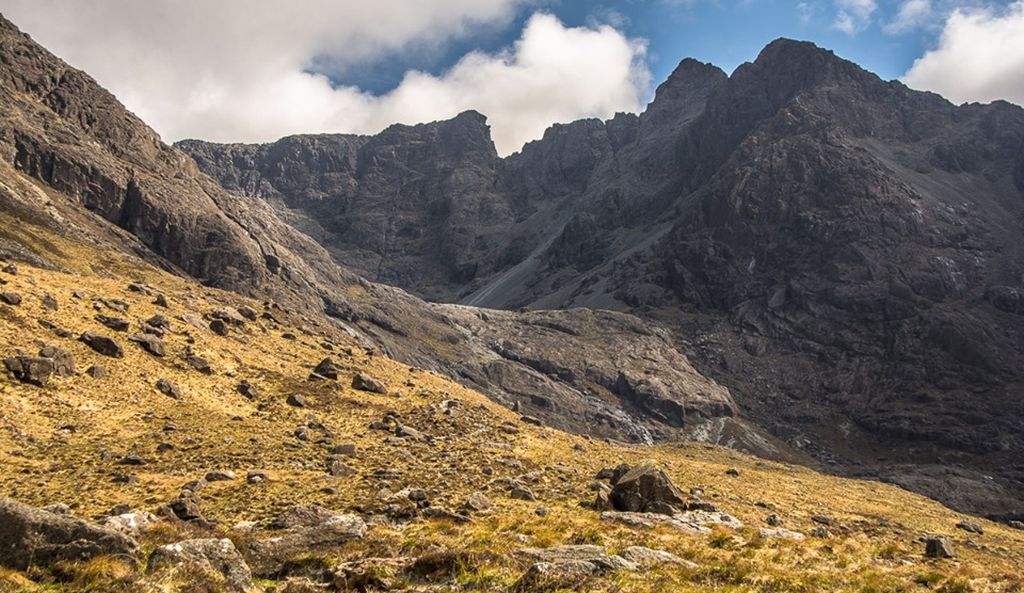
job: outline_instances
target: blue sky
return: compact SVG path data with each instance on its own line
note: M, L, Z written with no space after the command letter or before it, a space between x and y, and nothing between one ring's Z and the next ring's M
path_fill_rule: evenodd
M686 56L710 62L730 72L778 36L810 40L889 79L899 78L913 88L938 92L954 102L1008 100L1024 105L1024 0L491 0L301 0L283 9L280 0L218 0L214 2L171 0L103 0L0 0L0 12L72 65L86 70L167 140L194 138L225 142L267 142L289 134L335 132L373 134L395 123L411 124L446 119L471 108L486 115L499 154L512 154L555 123L641 112L656 88Z
M784 0L629 0L618 2L595 0L562 0L521 7L515 19L498 26L485 26L465 37L440 47L417 44L374 60L353 65L343 73L328 72L337 84L354 85L375 93L385 93L398 85L407 70L414 69L440 75L470 50L497 51L513 43L520 34L528 17L537 10L552 13L568 26L592 26L596 23L610 24L630 37L648 41L647 63L655 85L666 79L682 58L691 57L717 65L728 73L741 63L753 60L762 47L774 39L784 37L811 41L861 65L886 79L898 78L920 57L937 43L943 10L981 4L976 2L931 2L934 20L923 19L918 25L899 31L885 30L898 16L903 1L880 1L863 29L851 32L836 28L837 3L827 0L788 1ZM984 4L999 7L1010 3L1004 0Z

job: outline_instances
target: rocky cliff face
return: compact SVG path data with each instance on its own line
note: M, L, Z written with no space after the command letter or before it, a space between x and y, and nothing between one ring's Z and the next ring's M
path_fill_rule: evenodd
M450 282L462 276L482 251L488 227L504 225L516 215L479 188L493 187L499 165L482 115L469 113L444 124L411 127L397 126L374 138L340 137L295 138L267 147L218 147L218 177L231 193L202 172L185 153L162 143L155 133L84 73L68 67L0 16L0 255L55 269L67 266L59 247L39 237L56 234L108 250L126 252L205 283L271 301L297 314L326 319L392 357L457 379L542 422L568 430L638 442L679 435L711 419L736 414L729 391L700 375L664 333L633 316L550 312L539 321L534 314L496 314L491 324L474 310L431 305L397 288L371 283L337 264L351 253L358 269L379 268L373 276L395 282L436 276ZM335 188L355 181L362 193L345 202L336 199ZM420 232L443 222L444 233Z
M885 477L906 476L931 494L964 506L925 476L935 464L996 473L1019 501L999 501L982 510L997 513L1019 512L1024 470L1016 460L1024 449L1024 275L1024 172L1024 110L1006 103L954 106L940 97L887 81L810 44L779 39L731 75L692 60L682 62L643 114L557 125L513 156L501 160L479 146L487 144L486 128L476 113L425 126L393 128L379 138L345 139L345 158L364 167L330 168L321 157L284 169L237 162L230 153L241 149L190 141L181 145L216 179L251 196L268 197L317 220L334 207L346 214L321 236L338 262L433 299L503 309L597 307L631 311L667 323L701 371L730 387L743 414L844 471ZM323 136L292 138L248 150L260 154L342 140ZM415 221L402 239L389 220L397 202L408 206L398 219ZM317 188L316 207L298 204L309 187ZM258 177L260 188L231 184L241 177ZM457 141L443 131L454 127L465 132ZM389 160L378 155L381 144L392 146Z

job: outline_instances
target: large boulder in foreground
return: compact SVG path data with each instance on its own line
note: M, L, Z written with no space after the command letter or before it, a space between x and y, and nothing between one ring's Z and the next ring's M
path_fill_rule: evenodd
M234 593L249 593L257 590L253 584L251 571L230 539L192 539L158 547L150 556L147 567L148 572L159 572L167 570L186 569L198 570L223 580L227 591Z
M687 510L685 496L673 483L664 471L651 464L645 464L630 469L616 480L610 495L611 503L617 511L643 513L656 513L670 515Z
M249 557L253 574L263 578L275 576L288 560L307 554L326 551L356 539L361 539L366 531L366 525L362 519L354 515L335 515L318 524L304 525L305 521L298 521L296 526L276 536L251 542L248 547Z
M69 515L56 514L23 504L9 498L0 496L0 565L17 570L24 570L33 565L46 566L58 561L80 561L103 555L136 555L138 548L134 540L116 531L98 526Z

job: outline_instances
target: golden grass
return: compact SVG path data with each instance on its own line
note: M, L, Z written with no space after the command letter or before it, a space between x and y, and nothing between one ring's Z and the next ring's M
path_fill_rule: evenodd
M442 378L363 351L351 339L327 326L275 311L286 322L252 321L225 338L188 325L180 316L202 314L220 306L262 305L166 274L137 261L41 234L37 239L62 252L65 272L22 267L2 289L23 294L21 306L0 306L0 356L20 349L34 355L42 343L54 343L74 353L79 373L38 388L6 379L0 382L0 492L36 506L64 501L85 518L122 503L151 510L175 496L181 485L214 469L236 471L239 480L213 483L201 492L206 515L220 521L216 535L245 539L230 527L244 519L264 523L293 503L316 503L341 511L373 511L383 506L381 490L424 487L434 505L454 509L473 491L485 491L495 506L466 525L422 519L390 527L373 527L366 539L312 560L327 565L348 559L404 556L421 559L413 573L394 580L393 586L427 590L508 591L527 565L511 554L517 547L585 543L606 545L612 553L632 544L664 549L699 564L696 570L668 566L606 576L575 585L593 591L878 592L1022 592L1024 533L984 520L985 535L966 534L953 527L962 516L930 500L881 483L835 478L795 466L768 462L717 447L688 443L641 447L618 446L518 422L517 416L481 395ZM578 506L594 494L586 487L600 467L648 461L661 465L682 488L703 487L708 499L749 526L695 537L664 529L636 530L600 521L597 513ZM142 581L141 568L101 559L30 576L0 570L0 591L135 591ZM157 359L94 320L96 297L129 302L128 314L101 311L137 322L159 313L167 316L178 333L167 335L168 357ZM295 428L313 423L312 435L333 434L333 443L354 442L359 454L348 462L358 475L337 479L326 475L327 447L295 439ZM773 512L784 518L787 528L809 532L814 514L828 515L838 522L829 538L791 542L761 538L756 531ZM74 333L97 331L117 338L126 352L123 359L104 358L73 339L61 339L37 324L43 318ZM399 413L406 424L436 437L436 444L388 441L386 433L367 428L389 410ZM917 538L925 534L949 535L958 551L957 560L928 561ZM538 501L513 500L489 484L495 478L525 476ZM328 355L344 368L339 382L311 382L306 378L314 365ZM361 370L382 380L392 393L384 396L350 389L351 376ZM190 369L180 356L186 345L208 359L215 373L209 377ZM152 304L153 297L127 289L130 282L145 283L169 297L169 310ZM145 549L185 535L165 525L146 536ZM175 381L185 397L173 400L153 387L158 377ZM261 395L251 402L234 389L243 378L256 385ZM256 485L245 483L246 470L265 470L272 480ZM195 576L191 591L216 591L219 583ZM303 394L312 404L303 410L285 404L288 394ZM110 376L94 380L83 372L92 364L106 365ZM377 469L398 469L402 477L385 482L371 477ZM118 457L137 454L149 461L143 466L118 465ZM181 578L172 583L147 583L148 590L180 590ZM61 308L50 312L41 305L44 294L56 296ZM505 422L517 422L519 433L507 434L498 428ZM446 399L459 401L449 415L440 404ZM159 443L172 443L174 450L157 453ZM130 475L132 482L115 483L118 474ZM21 229L22 240L38 231Z

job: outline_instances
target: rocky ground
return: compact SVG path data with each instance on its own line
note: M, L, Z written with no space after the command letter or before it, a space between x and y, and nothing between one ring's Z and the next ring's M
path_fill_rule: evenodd
M127 591L512 590L675 591L680 590L1019 591L1024 531L957 514L927 499L887 485L834 478L709 445L629 446L563 433L436 375L394 362L334 328L271 303L252 301L167 274L132 258L49 236L50 246L63 254L64 272L7 262L0 275L0 338L7 375L0 384L0 565L0 591Z

